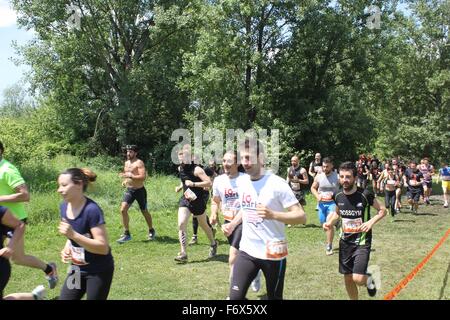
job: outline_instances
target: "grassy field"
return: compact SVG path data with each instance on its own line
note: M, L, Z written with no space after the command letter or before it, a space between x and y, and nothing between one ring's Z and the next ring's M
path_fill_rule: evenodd
M203 232L199 231L199 244L188 248L189 263L179 266L173 259L179 250L177 231L177 203L180 196L173 191L179 181L176 177L162 176L151 176L146 183L149 196L149 207L157 233L156 241L146 243L147 229L136 203L130 211L130 225L133 241L120 246L115 241L121 233L119 206L123 191L117 174L121 164L104 164L100 161L84 163L72 157L62 156L50 162L24 166L21 170L29 183L32 194L31 202L27 204L30 220L26 234L26 251L47 261L56 261L61 280L56 289L49 291L49 299L57 298L67 265L60 262L59 253L66 240L57 233L59 196L56 192L56 177L62 169L72 166L88 166L98 174L98 181L88 195L100 204L104 211L108 233L116 266L114 278L109 298L129 300L143 299L210 300L223 300L228 294L228 243L221 232L216 233L219 241L218 256L208 261L208 242ZM375 226L370 264L381 266L382 288L374 299L381 299L417 265L435 245L450 226L450 210L442 208L442 200L435 198L430 206L420 206L418 215L412 215L406 208L399 216L396 222L390 222L389 216ZM307 225L288 228L289 252L284 293L285 299L300 300L304 299L325 300L347 299L342 276L338 272L338 253L326 257L324 244L325 236L319 224L314 202L309 195L306 209L308 220ZM450 299L450 290L447 281L450 259L450 239L448 239L419 273L395 299ZM39 284L45 284L43 272L13 265L12 277L4 293L29 291ZM264 283L259 293L249 292L248 299L264 299L265 289ZM369 299L365 288L360 295L360 299ZM434 194L441 193L436 185ZM190 236L193 229L189 226Z

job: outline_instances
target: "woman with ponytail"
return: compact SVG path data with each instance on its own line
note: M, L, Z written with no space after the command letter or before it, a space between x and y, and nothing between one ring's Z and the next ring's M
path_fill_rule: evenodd
M88 185L96 180L96 174L88 169L69 168L58 176L58 191L64 200L60 207L61 220L58 231L68 239L61 253L61 258L64 263L71 263L71 268L62 288L59 300L79 300L87 293L87 300L107 300L114 272L114 263L107 237L103 212L96 202L86 197L84 193L87 189Z

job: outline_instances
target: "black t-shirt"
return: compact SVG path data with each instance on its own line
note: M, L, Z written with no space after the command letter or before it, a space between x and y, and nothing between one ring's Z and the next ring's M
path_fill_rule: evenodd
M409 167L407 170L406 168L405 176L408 184L408 188L416 191L418 190L422 187L420 183L423 179L423 175L417 168L416 171L412 171ZM416 186L412 186L410 185L411 181L416 181L417 183L417 185Z
M9 228L3 225L1 222L3 219L3 217L7 211L7 208L3 206L0 206L0 249L3 249L3 239L4 239L3 235L7 233L9 230Z
M69 219L66 214L67 210L67 202L63 202L60 206L60 216L68 221L68 222L76 232L89 238L93 238L91 231L92 228L105 224L102 209L92 200L88 198L85 205L78 216L74 219ZM114 264L112 254L110 249L107 255L103 255L92 253L85 249L73 240L70 240L72 247L72 264L79 266L81 272L92 273L99 273L109 271L113 268ZM80 263L75 262L74 260L80 261ZM84 259L80 258L84 254Z
M372 240L372 229L368 232L356 232L356 229L362 224L370 220L370 207L374 202L374 195L369 190L365 190L358 188L352 195L345 195L344 192L338 192L334 197L335 202L340 212L340 217L342 218L340 238L347 243L358 245L370 245Z
M202 182L202 180L198 177L194 175L195 168L199 165L193 164L188 165L180 166L179 169L180 178L182 182L183 186L183 191L186 191L188 188L185 183L186 180L189 180L193 182ZM197 199L205 197L208 195L208 191L204 192L206 191L202 188L198 187L193 187L189 188L194 192L197 197Z
M303 188L304 185L299 182L292 182L292 178L293 180L296 176L299 180L303 180L303 174L301 174L301 172L303 168L300 166L299 166L296 168L295 169L293 166L289 167L288 178L289 176L289 185L293 191L298 191Z
M357 174L359 178L366 179L368 178L366 172L369 170L368 167L365 162L358 162L357 165Z

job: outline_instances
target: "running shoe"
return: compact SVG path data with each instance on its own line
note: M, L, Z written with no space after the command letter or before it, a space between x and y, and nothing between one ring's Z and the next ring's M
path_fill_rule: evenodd
M154 228L153 227L150 231L149 229L148 240L151 241L155 240L156 236L156 232Z
M326 248L326 255L328 256L333 255L332 245L331 247L331 245L327 245Z
M396 208L398 209L395 209L396 214L399 214L401 212L400 209L401 208Z
M431 205L431 203L428 197L425 201L426 205Z
M378 290L379 291L381 288L381 271L379 266L377 265L372 265L368 267L367 272L368 277L367 282L367 286L368 292L370 296L374 296Z
M257 275L253 281L252 280L251 287L253 292L258 292L260 290L261 286L261 271L260 269Z
M117 241L117 243L122 244L131 240L132 240L132 238L130 234L123 234Z
M197 244L198 242L197 236L193 236L191 240L188 244L189 246Z
M46 278L49 284L49 288L53 290L56 286L58 282L58 280L57 267L55 263L52 262L48 264L52 267L52 271L48 274L47 273Z
M186 253L182 254L183 253L178 253L178 254L174 259L175 261L183 263L187 262L188 258Z
M210 248L209 254L209 258L213 258L215 255L216 257L218 244L217 240L216 240L214 245L211 245Z
M374 297L376 294L377 290L375 282L371 274L369 272L367 282L367 290L370 297Z
M45 287L42 285L38 285L32 292L33 296L35 300L45 300L47 294L46 291Z
M445 202L443 207L446 208L448 208L448 202Z

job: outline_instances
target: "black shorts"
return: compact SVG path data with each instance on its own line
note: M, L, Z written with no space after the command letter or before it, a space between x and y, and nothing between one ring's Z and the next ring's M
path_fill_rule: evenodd
M184 196L182 196L179 201L179 207L184 207L188 208L190 212L194 215L202 215L206 210L207 205L207 201L204 197L200 197L193 201L191 201L187 200Z
M241 240L242 234L242 223L236 227L231 235L227 237L228 241L230 245L231 246L239 250L240 246L239 245ZM230 223L230 221L225 220L224 224Z
M5 228L6 234L4 234L7 238L11 239L12 238L14 233L14 229L7 227ZM27 218L23 218L25 219L23 219L19 220L25 223L23 224L27 224Z
M432 181L425 181L421 184L424 186L422 187L427 186L428 189L432 189Z
M422 193L422 189L420 188L413 189L409 187L406 194L408 199L412 199L415 202L419 202L420 197Z
M342 274L359 274L364 275L367 273L367 269L370 257L371 245L358 245L350 243L340 240L339 247L339 272Z
M145 187L141 187L143 188L135 189L131 188L127 188L127 190L124 194L122 202L126 202L130 207L132 204L135 200L138 202L140 210L142 211L147 209L147 193Z
M6 259L2 257L0 257L0 300L3 300L3 292L9 280L11 272L11 267L8 259Z
M300 190L298 191L296 191L292 190L296 198L302 206L306 206L306 202L304 194L304 192Z

